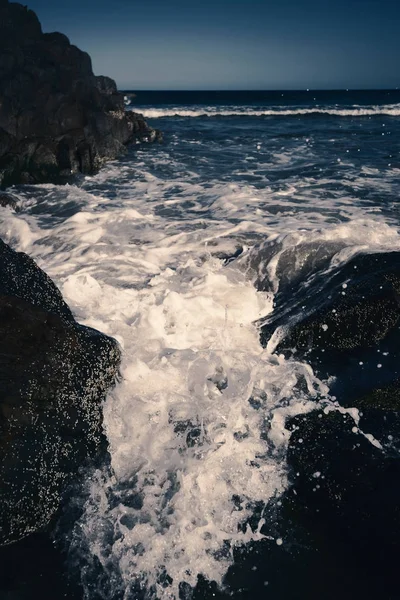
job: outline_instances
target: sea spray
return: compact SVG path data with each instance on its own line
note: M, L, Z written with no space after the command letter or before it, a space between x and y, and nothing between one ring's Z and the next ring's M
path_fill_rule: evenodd
M329 397L329 382L320 381L307 363L275 353L280 334L277 330L264 350L260 344L258 324L274 317L276 295L301 280L306 294L308 277L323 277L358 253L400 249L398 221L399 166L387 141L398 126L395 106L366 107L324 107L328 112L298 113L298 105L284 108L293 115L246 115L255 108L230 106L228 110L241 115L217 117L221 107L211 109L216 118L168 119L168 107L158 108L166 141L163 147L136 150L97 174L63 186L28 186L15 189L22 211L17 215L2 211L0 235L15 248L29 253L57 284L79 320L117 338L123 351L121 381L104 405L104 424L109 443L111 464L97 470L88 481L82 514L74 528L70 552L79 559L78 567L87 598L137 598L145 594L161 598L177 598L183 582L195 586L199 573L221 584L233 560L234 549L267 535L282 540L258 505L265 506L288 488L286 452L291 433L286 420L315 408L341 410ZM354 440L359 440L362 424L353 410ZM207 112L204 108L180 106L176 111ZM309 295L308 306L319 300ZM255 289L263 281L265 292ZM342 109L356 114L339 114ZM267 106L261 112L275 111Z

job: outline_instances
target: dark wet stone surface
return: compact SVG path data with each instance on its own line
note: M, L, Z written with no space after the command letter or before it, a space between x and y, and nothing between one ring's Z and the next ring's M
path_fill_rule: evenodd
M15 252L0 240L0 461L0 544L15 541L46 526L59 508L61 496L67 484L87 461L107 451L102 431L102 416L101 405L107 391L113 384L118 370L120 351L114 340L94 330L77 324L57 288L46 274L25 254Z
M161 134L147 125L143 117L133 112L125 113L124 98L117 90L115 82L107 77L93 75L90 56L70 43L67 37L59 32L43 33L36 14L21 4L2 1L0 8L0 186L5 187L14 183L61 182L75 172L90 173L98 169L104 161L114 158L123 152L125 144L161 140Z

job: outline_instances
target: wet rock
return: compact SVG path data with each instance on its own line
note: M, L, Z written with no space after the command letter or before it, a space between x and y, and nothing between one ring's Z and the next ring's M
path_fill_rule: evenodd
M356 256L346 264L323 277L319 277L305 289L298 288L293 293L290 312L280 313L280 303L288 302L287 296L277 294L276 317L263 327L261 336L264 345L278 325L283 326L284 335L277 347L277 351L297 357L310 363L321 378L333 376L337 379L331 382L331 390L343 405L354 405L355 400L368 395L375 389L384 389L388 386L396 387L400 374L399 367L400 329L400 252ZM379 401L376 393L374 401Z
M107 391L114 383L118 368L120 356L119 348L114 340L90 328L79 325L74 319L59 291L46 274L25 254L15 252L0 240L0 505L0 544L12 542L46 526L59 507L61 495L67 484L85 462L105 450L105 441L102 434L102 418L101 405Z
M41 532L33 534L11 545L0 547L0 559L2 566L0 573L0 599L7 600L51 600L66 598L70 600L82 600L84 593L75 577L74 581L65 572L66 555L57 548L49 536Z
M247 590L243 597L258 597L266 588L267 597L291 599L306 598L314 600L322 598L332 599L375 598L395 599L398 595L397 558L400 548L400 513L398 509L398 499L400 492L400 461L397 453L387 448L382 451L360 434L352 432L355 424L351 416L335 411L326 414L320 410L295 417L286 425L292 432L287 456L291 486L277 505L272 503L263 513L266 523L261 532L274 537L272 541L266 540L243 557L237 556L238 567L233 568L226 580L236 590L240 584ZM399 430L399 419L386 426L386 432ZM282 539L282 545L276 545L276 539Z
M365 395L355 400L355 405L362 410L379 408L388 411L393 411L400 412L400 380L397 379L393 382L383 387L374 389Z
M60 180L75 172L89 173L98 169L105 160L115 158L130 143L161 141L161 134L147 125L142 116L135 113L125 113L123 95L118 93L115 82L107 77L93 75L90 56L71 44L66 36L57 32L43 34L39 20L34 12L20 4L3 1L0 5L0 186L5 187L13 183L30 183Z
M291 466L293 475L293 486L285 505L285 518L306 529L312 543L328 556L333 553L353 565L353 570L347 575L356 583L362 573L378 588L383 581L394 582L397 568L393 559L400 550L400 514L398 510L398 498L400 491L400 462L397 452L378 448L354 429L355 423L351 417L337 412L326 414L316 411L308 415L294 419L291 424L295 429L289 445L288 461ZM385 425L385 442L389 433L400 432L400 422L399 418ZM362 421L362 428L367 434L369 430L367 421Z
M18 204L18 199L13 195L9 193L3 192L0 191L0 206L3 207L9 207L18 213L19 209Z
M382 452L359 433L353 433L354 419L335 410L327 414L322 410L316 410L308 414L292 417L286 425L292 432L287 455L290 485L284 495L256 509L251 521L253 532L259 527L261 518L265 520L260 532L267 537L262 540L234 548L235 563L229 570L224 580L225 590L219 590L200 576L192 597L197 599L214 597L223 600L230 597L243 599L260 598L295 600L333 600L376 599L394 600L398 595L397 559L400 548L400 514L398 508L398 498L400 491L400 466L399 455L388 447ZM385 426L388 431L400 430L398 418Z

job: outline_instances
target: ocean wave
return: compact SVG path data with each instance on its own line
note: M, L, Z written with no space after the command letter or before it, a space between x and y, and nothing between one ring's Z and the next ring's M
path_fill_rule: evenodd
M178 107L160 108L143 108L135 107L135 111L141 112L147 118L184 117L188 118L205 117L224 117L241 116L260 117L267 116L282 117L287 116L328 115L342 117L368 117L380 115L394 117L400 116L400 104L389 104L391 105L359 106L354 106L346 108L332 107L281 108L279 107L260 109L248 107L221 107L209 106L193 108Z

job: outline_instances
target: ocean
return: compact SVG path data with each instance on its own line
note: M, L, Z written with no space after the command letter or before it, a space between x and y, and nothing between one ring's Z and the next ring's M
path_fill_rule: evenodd
M15 249L27 252L58 286L78 321L116 338L124 351L120 380L104 404L104 428L109 442L110 462L88 473L83 488L77 489L54 541L68 546L68 568L79 585L76 597L110 600L200 598L281 599L398 597L389 573L385 578L350 552L345 566L336 564L343 549L335 540L313 555L312 541L297 542L279 516L279 506L294 482L287 455L291 432L286 428L287 419L307 414L317 406L339 409L354 419L358 436L383 452L384 443L361 426L358 411L340 408L340 398L332 398L330 378L320 378L307 361L276 352L279 331L261 345L259 328L271 318L282 281L297 281L311 251L322 248L329 261L311 273L322 280L333 266L344 265L357 255L400 250L400 91L306 91L294 92L125 92L127 110L143 113L150 124L164 132L163 144L134 146L120 159L106 164L97 175L77 177L66 185L17 186L11 190L20 199L20 213L2 209L0 236ZM291 258L282 271L282 253L290 251ZM306 309L310 311L317 300L310 292ZM78 514L78 520L68 522L68 514Z

